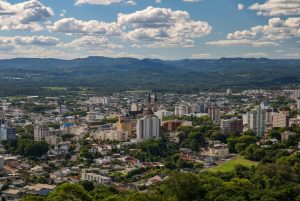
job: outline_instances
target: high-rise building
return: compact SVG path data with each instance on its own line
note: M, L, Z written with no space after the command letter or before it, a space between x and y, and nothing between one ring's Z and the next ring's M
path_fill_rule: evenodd
M297 101L297 108L299 112L300 110L300 98L298 98Z
M174 114L177 116L181 116L180 117L182 116L190 113L189 108L189 106L187 105L182 104L175 106L175 110Z
M208 109L208 116L212 119L214 123L219 123L221 115L220 112L220 108L216 105L211 105L213 106L209 106Z
M278 113L273 113L272 118L272 127L277 128L288 128L289 126L289 115L287 111L281 111Z
M142 118L137 120L136 131L137 135L137 139L140 140L145 139L158 138L160 134L160 118L154 115L147 115Z
M132 123L131 119L123 116L119 116L118 119L118 121L116 125L116 130L122 132L127 132L129 137L132 137L132 132L133 128L132 127Z
M3 119L0 119L0 141L7 140L15 140L17 138L16 133L16 128L9 127L5 122L5 121L4 117Z
M262 137L265 133L266 127L266 110L261 107L262 106L257 106L256 108L252 110L248 113L249 117L248 118L249 122L248 124L249 128L255 132L258 137Z
M170 132L175 132L178 127L181 126L183 121L179 120L169 120L171 121L167 121L163 122L163 126L166 131L172 133Z
M299 99L300 97L300 89L296 89L295 91L294 89L293 98L295 99Z
M232 93L232 91L229 87L226 91L226 95L231 95Z
M50 135L50 131L48 126L41 124L37 124L34 128L34 140L37 141L41 141L46 139L44 138Z
M236 118L233 118L229 119L222 119L220 125L221 129L223 134L238 134L242 133L243 129L243 120Z

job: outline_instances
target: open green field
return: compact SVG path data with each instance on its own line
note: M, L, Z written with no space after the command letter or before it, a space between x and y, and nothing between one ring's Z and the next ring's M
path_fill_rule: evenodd
M208 171L213 172L230 172L234 170L235 166L239 164L248 167L257 166L258 164L258 162L256 162L245 159L241 156L236 156L238 157L235 157L226 162L219 165L215 167L208 169Z

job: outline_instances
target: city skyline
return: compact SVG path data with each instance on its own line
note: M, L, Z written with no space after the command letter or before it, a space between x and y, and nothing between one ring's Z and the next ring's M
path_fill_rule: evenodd
M241 0L220 1L216 0L152 0L148 1L136 0L70 0L64 1L63 5L57 0L32 0L28 1L20 0L1 0L0 5L0 19L2 23L0 27L0 58L31 57L46 57L70 59L79 57L96 56L145 58L174 59L181 59L185 58L204 59L227 57L259 57L292 59L300 57L299 50L300 0L253 0L249 1Z

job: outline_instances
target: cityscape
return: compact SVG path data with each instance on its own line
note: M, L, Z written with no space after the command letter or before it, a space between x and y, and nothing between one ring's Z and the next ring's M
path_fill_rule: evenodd
M267 164L285 156L289 158L299 157L300 143L299 127L300 121L300 89L270 90L246 90L238 92L228 89L222 93L206 92L195 94L160 94L135 91L114 94L110 96L90 96L86 94L76 97L46 97L34 96L7 98L1 98L1 124L0 128L1 150L0 164L2 196L7 200L16 200L31 195L45 197L63 183L81 184L88 189L100 184L104 188L113 187L120 201L126 192L144 192L166 181L174 171L197 174L205 172L212 173L217 173L234 171L235 165L239 165L246 170L258 167L258 162L262 161Z
M0 0L0 201L300 201L300 0Z

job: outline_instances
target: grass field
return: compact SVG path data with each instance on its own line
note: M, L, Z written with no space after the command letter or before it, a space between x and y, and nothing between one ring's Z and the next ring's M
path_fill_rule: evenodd
M208 169L208 171L213 172L219 172L217 171L224 172L230 172L234 170L235 166L239 164L248 167L257 166L258 164L258 162L256 162L245 159L241 156L236 156L238 157L235 157L226 162L219 165L215 167Z

